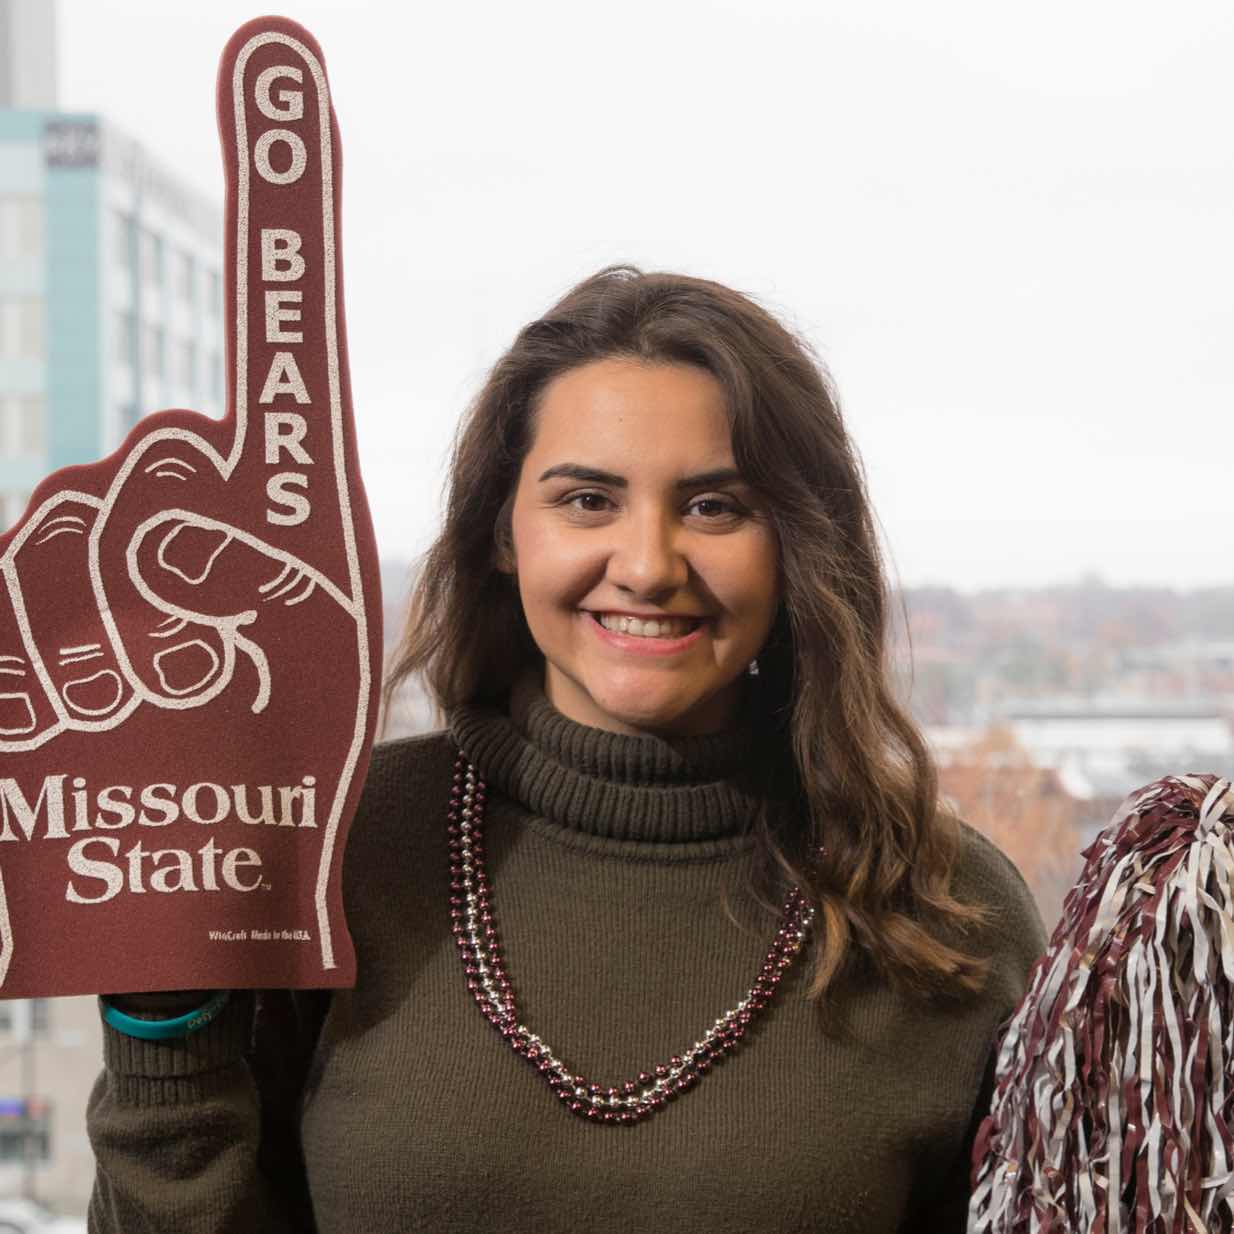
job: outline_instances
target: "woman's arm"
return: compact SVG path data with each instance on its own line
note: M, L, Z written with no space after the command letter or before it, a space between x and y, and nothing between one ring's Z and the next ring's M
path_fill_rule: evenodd
M236 991L218 1018L196 1033L165 1041L145 1041L104 1026L104 1068L88 1101L87 1124L98 1167L88 1216L91 1232L125 1234L289 1234L314 1228L298 1133L300 1094L329 997L328 992Z

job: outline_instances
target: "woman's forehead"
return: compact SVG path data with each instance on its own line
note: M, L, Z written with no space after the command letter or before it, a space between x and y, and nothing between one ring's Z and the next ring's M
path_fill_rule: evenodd
M594 362L559 375L545 388L538 407L536 445L556 449L568 443L643 449L652 444L657 451L673 452L682 447L695 454L701 448L712 454L729 454L730 430L724 390L713 375L695 366L613 358Z

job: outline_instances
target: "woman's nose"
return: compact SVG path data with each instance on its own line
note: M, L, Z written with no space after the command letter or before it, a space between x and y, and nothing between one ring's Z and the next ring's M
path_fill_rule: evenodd
M690 566L682 541L683 532L674 515L658 512L646 512L641 514L632 514L615 522L608 569L610 579L625 590L635 594L650 596L680 587L689 579Z

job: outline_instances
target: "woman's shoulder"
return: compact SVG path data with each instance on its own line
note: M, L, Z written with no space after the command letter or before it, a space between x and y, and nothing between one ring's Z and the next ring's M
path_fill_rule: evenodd
M404 817L410 805L417 811L436 808L444 812L456 753L449 730L443 729L377 743L373 748L357 812L357 821L369 829L380 828L382 821Z
M345 880L370 882L378 871L402 878L424 858L423 850L439 832L431 825L436 819L444 829L455 753L448 730L440 730L378 743L373 747L360 799L348 835Z
M448 729L439 729L376 743L373 747L366 782L366 790L393 781L403 781L438 775L443 766L452 766L455 753L453 738Z
M962 902L979 905L989 910L991 920L971 937L993 960L1018 986L1048 946L1048 934L1034 896L1019 868L993 841L973 826L960 819L960 843L952 877L951 894Z

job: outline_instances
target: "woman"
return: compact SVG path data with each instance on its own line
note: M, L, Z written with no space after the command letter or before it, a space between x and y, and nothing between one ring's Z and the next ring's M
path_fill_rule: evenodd
M459 433L444 529L423 560L389 690L421 674L446 728L377 747L347 853L344 890L359 963L357 988L333 993L238 993L205 1028L155 1043L107 1029L106 1060L88 1115L99 1167L91 1217L97 1230L452 1230L963 1231L968 1203L970 1141L989 1104L997 1030L1017 1005L1046 936L1024 881L1000 851L941 808L928 749L887 682L886 592L864 480L827 380L801 343L751 300L710 281L615 267L586 280L523 330L494 368ZM148 1017L174 1009L149 995L124 1007Z

